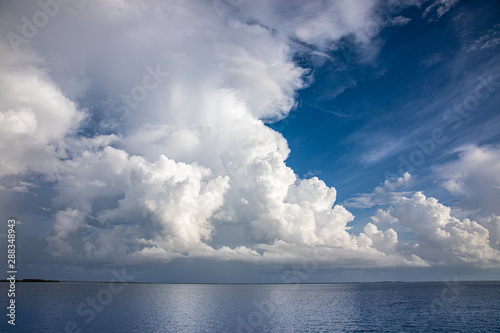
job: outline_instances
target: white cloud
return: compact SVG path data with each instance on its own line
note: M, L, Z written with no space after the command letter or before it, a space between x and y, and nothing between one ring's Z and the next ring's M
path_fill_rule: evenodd
M434 65L443 61L444 59L443 54L439 53L434 53L432 54L426 58L420 61L419 65L425 68L428 68Z
M492 247L497 248L495 249L500 250L500 216L493 216L495 215L484 218L486 217L477 217L477 219L478 223L488 230L489 234L490 243Z
M376 225L369 223L364 227L364 234L371 239L373 243L373 247L382 252L387 253L396 253L396 247L398 244L398 238L397 234L393 229L389 229L384 232L379 230Z
M386 213L398 220L400 224L409 228L414 231L418 242L413 248L413 252L421 258L433 264L471 264L479 266L497 266L500 262L500 252L494 248L490 242L489 231L478 223L469 219L459 220L450 215L451 209L441 204L434 198L428 198L420 192L416 192L411 198L401 198L400 202L388 209Z
M376 215L370 217L373 223L378 224L393 224L398 222L398 219L394 217L388 212L381 209L377 209Z
M400 25L404 25L408 24L411 20L412 19L402 16L398 16L394 18L389 22L393 25L397 25L396 26Z
M394 190L411 184L410 174L386 182L371 193L348 201L352 207L395 206L377 214L359 235L351 234L349 225L355 216L336 202L336 190L317 178L300 179L285 162L290 152L284 136L266 126L265 122L284 118L294 106L296 91L301 88L304 71L292 62L291 38L322 48L329 48L334 40L350 35L369 48L371 40L364 30L367 21L374 17L378 1L346 1L329 2L248 1L221 14L207 1L186 2L181 5L163 5L172 9L158 20L148 17L159 5L155 2L100 1L89 2L81 8L65 7L27 44L20 47L21 59L3 42L0 67L5 74L0 80L1 176L37 172L53 183L53 233L49 238L49 252L67 262L79 260L101 263L122 263L161 262L181 257L272 263L290 263L313 257L324 267L425 266L439 261L428 251L405 248L394 229L379 230L381 220L414 228L422 243L445 249L442 260L492 263L493 250L487 246L488 232L475 222L454 220L446 208L431 199ZM242 231L244 244L228 247L228 239L212 240L230 226ZM88 106L87 119L78 104ZM28 58L24 54L37 54L44 59ZM478 245L476 250L467 249L470 244Z
M482 35L473 41L464 43L463 48L468 52L472 51L488 49L492 49L496 47L500 44L500 24L496 24L493 28L489 29Z
M295 38L310 45L323 49L329 49L331 42L351 34L356 34L359 41L366 42L368 37L364 31L366 24L375 18L375 10L379 4L377 0L361 1L350 1L346 0L334 1L302 1L298 0L288 1L284 0L272 1L260 0L251 2L243 2L238 7L243 16L255 19L262 25L276 29L278 33Z
M429 21L437 21L452 8L457 4L459 0L435 0L434 2L427 7L424 11L422 15L422 17L428 20Z
M473 209L480 208L482 216L495 215L500 215L500 207L498 204L500 201L500 149L494 147L469 145L457 149L458 159L435 168L436 173L442 181L442 186L448 190L449 192L462 198L461 207Z
M500 151L498 147L490 146L481 146L469 145L457 149L458 159L434 168L438 176L442 181L441 185L451 193L460 199L459 206L468 213L468 217L475 220L482 226L488 230L491 244L495 249L500 249L500 208L498 204L500 200Z
M496 267L500 264L499 239L499 221L498 216L492 216L486 217L476 216L476 221L466 218L459 220L451 215L452 210L438 202L435 198L427 197L421 192L394 192L398 188L404 186L411 182L411 177L408 173L394 181L387 180L383 185L379 186L371 193L361 195L347 202L350 206L358 208L367 208L384 205L390 205L389 209L378 209L371 219L376 225L391 225L399 229L403 227L415 234L416 242L397 242L397 233L392 228L385 231L379 231L375 225L370 223L365 226L363 233L371 238L372 246L387 253L397 253L403 256L414 255L425 263L432 265L444 265L451 264L472 265L482 267ZM446 174L453 178L454 173L447 167ZM474 170L485 170L483 166L475 165ZM485 161L490 159L481 159L475 156L474 161ZM463 171L463 168L456 167Z
M29 189L32 189L37 187L37 185L33 183L21 181L17 181L16 184L11 187L11 190L15 192L20 192L25 193L29 191Z
M390 138L385 137L376 139L371 136L364 144L372 147L365 153L361 156L361 160L363 163L372 164L376 163L395 155L403 149L405 145L404 141L400 139Z
M13 175L25 172L29 170L49 174L53 172L53 168L58 158L65 158L63 139L68 135L72 133L84 117L84 113L80 111L75 103L64 96L60 89L50 78L41 60L29 55L15 55L10 46L0 41L0 50L2 57L0 68L3 74L0 80L0 157L0 176Z
M412 182L412 177L407 171L403 176L395 179L387 179L383 184L378 186L370 193L363 193L356 196L345 201L345 205L348 207L359 208L370 208L375 206L379 206L391 204L398 202L400 198L411 193L412 192L395 192L396 189L410 186Z

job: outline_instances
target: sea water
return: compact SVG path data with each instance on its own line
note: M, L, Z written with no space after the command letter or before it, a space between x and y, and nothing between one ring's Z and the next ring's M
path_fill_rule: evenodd
M57 283L18 283L16 287L16 326L9 325L7 314L7 297L1 297L4 313L0 325L0 332L217 332L484 332L500 332L500 282L452 282L418 282L307 284L286 285L282 284L162 284L65 282ZM8 283L0 283L1 294L6 295Z

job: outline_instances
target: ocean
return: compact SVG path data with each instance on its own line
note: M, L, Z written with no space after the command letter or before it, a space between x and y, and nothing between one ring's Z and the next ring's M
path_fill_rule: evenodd
M312 284L164 284L64 282L58 283L16 283L15 326L8 324L7 307L8 297L1 298L4 313L0 325L0 332L191 332L430 332L500 332L500 282L399 282ZM0 283L1 295L7 295L8 283Z

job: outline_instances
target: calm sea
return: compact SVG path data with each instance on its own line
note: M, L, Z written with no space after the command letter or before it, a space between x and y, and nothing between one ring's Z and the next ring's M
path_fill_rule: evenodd
M60 283L17 283L16 300L16 327L7 324L7 283L0 283L3 314L0 326L1 332L121 332L292 332L500 332L500 282L370 283L315 284L285 285L273 284L265 285L155 284L79 283L64 282Z

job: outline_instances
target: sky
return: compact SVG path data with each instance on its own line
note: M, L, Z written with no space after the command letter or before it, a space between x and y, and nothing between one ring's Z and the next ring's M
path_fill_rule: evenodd
M293 283L363 281L497 280L500 273L500 8L498 1L418 0L309 0L230 0L148 1L105 0L98 1L44 0L0 2L0 201L0 246L7 254L7 220L15 217L18 277L87 281L111 281L115 270L125 270L134 281L190 283Z

